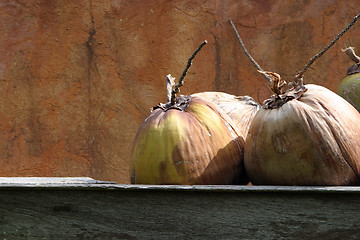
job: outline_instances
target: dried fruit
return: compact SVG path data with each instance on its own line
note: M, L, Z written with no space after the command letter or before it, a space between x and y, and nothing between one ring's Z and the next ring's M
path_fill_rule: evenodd
M347 75L341 82L338 89L338 94L344 98L346 100L359 111L360 111L360 57L358 57L355 53L353 48L351 47L348 48L344 50L347 55L356 63L350 67L347 72Z
M251 124L249 133L246 139L244 157L246 171L252 183L257 184L292 185L354 185L359 183L360 159L360 114L347 102L339 96L326 88L313 84L304 85L300 84L296 87L285 91L276 87L281 80L271 73L265 72L274 78L273 85L279 94L275 94L269 99L265 101L263 108L258 111Z
M131 158L131 167L132 183L153 184L230 184L239 182L243 169L243 148L244 142L242 138L238 136L236 128L229 117L218 107L214 104L199 97L182 96L176 99L177 106L161 105L157 106L141 126L138 132L135 140Z
M196 96L176 96L183 83L183 79L196 53L202 48L201 44L189 59L187 66L179 79L179 83L174 86L174 78L167 76L167 103L156 106L140 127L135 139L130 160L130 168L131 182L139 184L231 184L240 183L243 179L244 174L243 157L244 140L239 134L236 126L228 116L217 106L211 102Z
M360 154L360 114L355 108L338 95L323 87L315 85L303 85L303 75L313 62L321 56L336 43L343 34L360 18L358 13L347 27L342 30L330 44L313 57L309 61L302 70L298 72L293 82L287 83L281 79L279 74L268 72L264 72L247 51L232 21L230 21L244 51L259 71L270 81L272 90L275 94L265 101L263 106L256 114L252 122L246 139L244 157L246 171L252 183L257 184L298 185L352 185L359 184Z
M249 130L250 125L254 116L261 106L252 98L248 96L236 96L229 94L221 92L202 92L200 93L193 94L190 96L197 96L205 99L210 101L214 103L222 109L231 119L237 127L241 137L245 139Z

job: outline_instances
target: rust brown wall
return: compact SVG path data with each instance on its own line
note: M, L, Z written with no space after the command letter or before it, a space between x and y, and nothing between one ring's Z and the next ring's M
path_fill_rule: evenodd
M179 77L191 53L205 38L209 42L197 56L186 78L182 93L187 94L203 91L222 91L237 95L250 95L260 102L270 95L268 84L244 55L227 18L232 18L250 52L264 69L277 72L285 78L290 78L305 65L307 61L331 41L360 11L358 0L311 0L307 1L277 0L240 1L236 0L198 1L183 0L171 1L147 1L143 0L113 1L80 0L76 1L55 0L21 1L0 1L0 89L1 93L0 110L0 176L89 176L97 179L128 183L128 163L132 142L139 126L149 113L150 107L165 100L165 76L170 73L175 77ZM360 21L306 73L304 82L320 84L334 91L351 63L340 51L346 44L360 48Z

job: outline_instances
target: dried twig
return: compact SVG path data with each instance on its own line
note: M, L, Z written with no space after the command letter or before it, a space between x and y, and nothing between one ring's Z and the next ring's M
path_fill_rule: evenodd
M360 57L356 55L356 54L353 47L351 47L351 46L341 51L345 52L348 56L349 56L351 60L355 62L355 64L350 67L347 71L347 75L351 75L360 72Z
M350 58L350 59L356 63L360 63L360 57L356 55L356 54L353 47L352 48L351 46L343 50L342 51L346 53Z
M256 61L255 61L247 50L236 28L231 19L229 19L230 24L231 24L242 47L245 53L258 70L259 72L263 74L266 79L271 83L272 81L271 77L266 74L265 72Z
M167 102L170 102L171 100L173 87L175 84L175 78L170 75L172 74L168 74L166 77L166 86L167 98Z
M201 49L206 43L207 45L207 41L206 40L202 42L197 49L196 49L188 60L188 61L187 65L183 71L183 72L179 79L178 84L175 85L173 91L172 89L171 100L171 104L175 104L176 94L180 92L180 87L183 86L183 80L186 75L188 70L190 67L192 63L192 61L195 57L196 55Z
M358 15L354 17L350 24L337 35L335 39L332 40L328 46L327 46L321 51L309 60L309 62L305 65L304 69L298 72L296 76L296 79L302 79L302 78L306 71L315 60L321 56L331 47L339 40L341 36L349 30L353 24L357 21L360 16L360 14L358 14Z

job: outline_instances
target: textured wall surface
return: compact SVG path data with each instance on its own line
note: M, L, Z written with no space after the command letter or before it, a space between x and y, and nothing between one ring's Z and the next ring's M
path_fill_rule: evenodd
M261 102L271 94L268 84L244 54L227 18L232 19L249 51L264 69L276 72L286 79L291 79L297 71L302 69L309 59L329 43L360 11L358 0L341 1L333 0L261 0L257 1L219 0L192 1L188 0L160 1L126 0L86 1L45 0L29 1L1 0L0 5L0 87L1 94L0 109L0 176L85 176L122 183L129 183L128 164L132 142L139 126L149 113L151 107L166 100L165 89L165 76L170 73L178 79L190 55L205 38L209 42L197 56L185 79L185 85L180 92L187 94L204 91L221 91L237 95L249 95ZM325 55L315 62L305 75L305 83L317 83L335 91L351 63L340 49L350 45L360 49L360 22L354 25Z

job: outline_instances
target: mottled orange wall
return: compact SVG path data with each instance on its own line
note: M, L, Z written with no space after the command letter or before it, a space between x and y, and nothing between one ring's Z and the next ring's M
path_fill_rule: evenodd
M194 49L205 39L209 42L197 56L186 78L181 93L188 94L203 91L222 91L237 95L249 95L261 102L270 95L268 84L243 53L228 20L232 18L250 52L264 69L277 72L285 78L290 78L305 65L307 61L331 41L360 11L358 0L341 1L331 0L263 0L243 1L233 0L201 1L179 0L146 1L142 0L112 1L79 0L75 1L57 0L19 1L9 0L0 2L0 89L1 93L0 110L0 176L89 176L97 179L128 183L128 164L131 146L138 127L148 114L151 107L165 100L165 76L170 73L175 77L179 77ZM305 76L305 82L321 84L334 91L351 63L340 50L346 45L360 48L360 21L331 49L311 67Z

